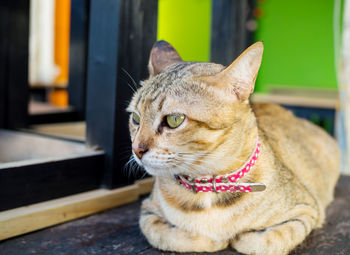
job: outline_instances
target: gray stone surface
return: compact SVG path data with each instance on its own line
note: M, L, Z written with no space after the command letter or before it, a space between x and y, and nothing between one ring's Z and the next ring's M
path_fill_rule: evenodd
M132 254L156 254L176 254L168 252L162 252L151 247L142 235L138 226L138 220L140 201L134 203L113 209L81 219L59 225L22 236L0 242L0 255L25 255L30 254L53 255L88 255L97 254L101 255ZM313 231L305 241L291 254L330 255L345 255L350 254L350 177L342 176L336 188L335 199L329 207L327 211L327 220L323 228ZM215 254L238 254L237 252L228 249ZM187 253L188 255L197 253Z

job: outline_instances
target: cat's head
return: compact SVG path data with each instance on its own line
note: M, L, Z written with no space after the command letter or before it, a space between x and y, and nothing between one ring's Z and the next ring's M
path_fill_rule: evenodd
M256 122L248 101L249 96L253 91L255 82L262 58L263 48L262 42L257 42L241 54L228 68L218 64L197 62L184 62L174 48L164 40L155 43L151 51L149 63L150 76L135 93L127 109L130 113L130 120L129 125L132 143L133 155L138 164L144 167L148 173L158 176L166 176L178 174L197 175L216 174L232 166L242 152L245 142L253 136L256 137Z

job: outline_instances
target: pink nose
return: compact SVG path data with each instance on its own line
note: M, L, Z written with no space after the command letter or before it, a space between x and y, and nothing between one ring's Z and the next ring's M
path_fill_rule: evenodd
M138 145L140 146L132 146L133 151L138 158L141 159L144 154L148 151L147 147L142 145Z

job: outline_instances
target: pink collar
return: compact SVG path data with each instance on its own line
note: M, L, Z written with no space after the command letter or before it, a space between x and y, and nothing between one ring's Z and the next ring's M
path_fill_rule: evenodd
M203 176L195 178L191 177L187 175L176 175L175 178L177 182L195 193L202 192L253 192L262 191L266 189L265 184L259 183L242 183L236 182L240 179L247 173L251 170L255 163L258 158L260 151L260 142L259 137L257 143L255 150L245 164L240 168L236 170L231 173L222 175L214 176Z

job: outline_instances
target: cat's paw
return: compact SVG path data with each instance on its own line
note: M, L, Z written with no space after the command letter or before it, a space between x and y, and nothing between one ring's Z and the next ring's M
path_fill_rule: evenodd
M271 240L271 236L268 236L265 231L258 231L254 232L250 232L239 234L231 243L231 247L235 249L239 252L244 254L255 255L277 255L275 254L281 255L288 254L288 251L283 247L283 243L278 242Z
M206 252L213 252L223 250L227 248L228 246L228 241L226 242L221 242L211 241L210 245L210 249L206 250Z
M196 243L196 249L192 251L199 252L214 252L222 250L227 248L229 243L228 241L222 241L218 242L206 237L202 236L198 236L192 240Z
M232 248L243 254L266 255L270 254L268 250L267 243L263 238L259 232L247 232L249 233L245 233L241 234L237 237L231 243Z
M162 236L157 239L148 239L151 244L155 247L161 250L169 251L184 252L214 252L222 250L228 247L229 241L220 241L218 242L204 236L191 233L181 230L174 227L167 233L163 233Z

